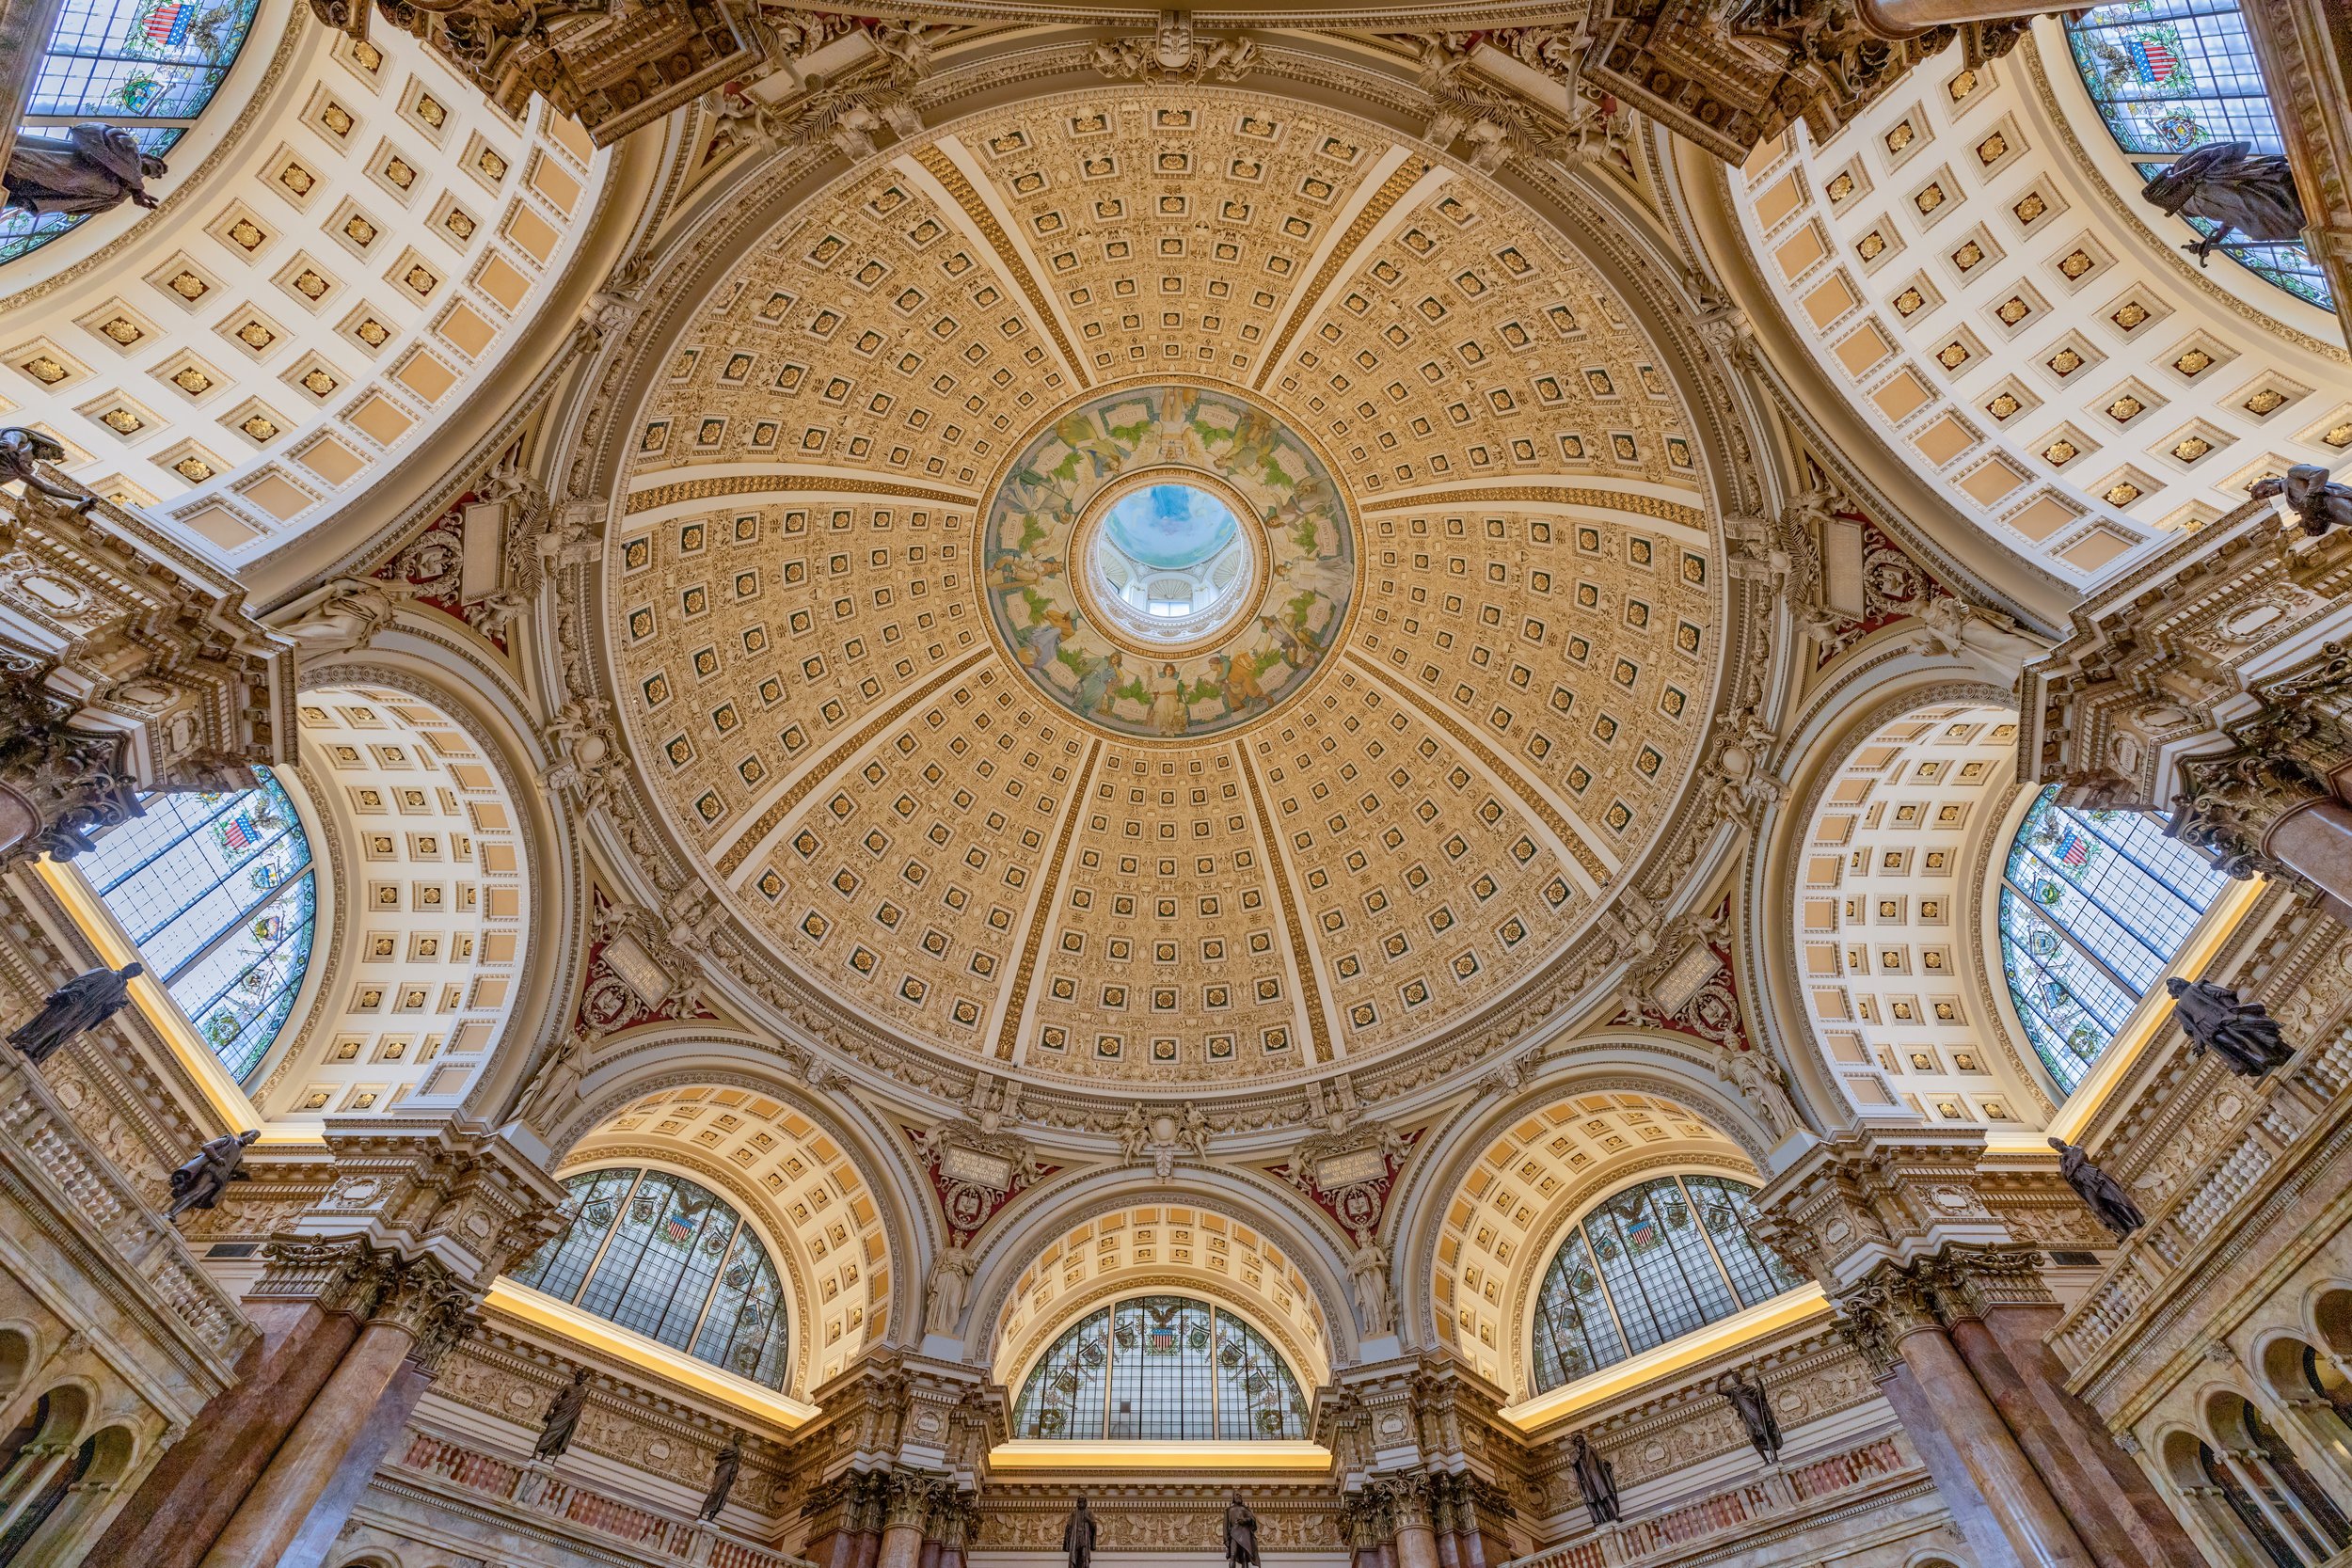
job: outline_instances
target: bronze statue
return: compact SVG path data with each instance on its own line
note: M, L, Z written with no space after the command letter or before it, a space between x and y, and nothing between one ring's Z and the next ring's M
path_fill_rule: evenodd
M1098 1537L1097 1522L1089 1510L1086 1498L1082 1495L1075 1497L1073 1511L1066 1520L1062 1540L1067 1568L1089 1568Z
M540 1433L534 1446L533 1460L551 1460L563 1455L573 1438L589 1395L588 1384L592 1370L582 1365L576 1371L573 1381L559 1391L546 1410Z
M714 1520L724 1505L738 1479L742 1458L743 1433L739 1429L733 1429L727 1443L715 1457L712 1480L697 1518L703 1521Z
M39 462L58 463L66 457L64 446L41 433L20 427L0 427L0 484L13 481L23 483L28 494L37 493L56 501L71 503L75 511L86 514L97 504L98 498L54 483L40 474L36 466Z
M1783 1441L1775 1415L1761 1381L1750 1380L1736 1370L1725 1374L1716 1384L1716 1391L1726 1399L1740 1415L1747 1434L1757 1454L1768 1464L1776 1464Z
M2249 142L2233 141L2203 145L2183 155L2144 183L2142 198L2170 215L2204 220L2217 226L2214 232L2182 247L2208 265L2212 251L2234 231L2254 243L2297 242L2308 220L2286 159L2279 154L2255 155Z
M2105 1227L2121 1240L2147 1225L2146 1216L2131 1199L2119 1181L2091 1162L2084 1148L2052 1136L2047 1143L2060 1153L2060 1174Z
M1258 1520L1237 1491L1232 1494L1224 1513L1223 1537L1228 1568L1259 1568L1261 1561L1258 1544Z
M2352 528L2352 487L2330 482L2328 468L2317 465L2302 464L2292 466L2284 477L2266 477L2249 486L2247 494L2255 499L2283 496L2286 506L2309 536L2319 537L2337 528Z
M1597 1454L1585 1433L1579 1432L1573 1438L1570 1456L1580 1489L1595 1526L1616 1522L1621 1518L1620 1500L1613 1476L1613 1465Z
M8 1035L8 1042L33 1063L43 1062L65 1043L111 1017L128 1002L129 982L144 973L143 965L135 961L119 970L97 969L75 976L47 997L40 1012Z
M145 189L145 181L168 174L163 160L143 153L134 134L119 127L94 123L72 126L64 138L20 135L0 175L6 189L5 206L36 214L93 214L110 211L126 201L152 210L159 202Z
M259 1136L258 1129L218 1136L200 1145L199 1152L170 1174L169 1182L173 1198L164 1213L167 1220L189 1209L213 1210L230 1182L251 1179L241 1167L245 1151Z
M2192 981L2177 976L2166 980L2168 991L2175 1000L2175 1016L2191 1043L2192 1054L2201 1055L2210 1048L2229 1070L2242 1077L2260 1078L2291 1060L2295 1052L2283 1041L2280 1029L2261 1004L2242 1001L2235 990L2204 980Z

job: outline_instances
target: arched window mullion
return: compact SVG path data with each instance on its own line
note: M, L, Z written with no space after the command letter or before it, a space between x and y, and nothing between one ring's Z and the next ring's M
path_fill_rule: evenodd
M93 882L93 888L103 897L149 868L186 839L208 829L236 808L243 797L239 794L231 794L224 797L210 816L196 824L183 824L184 831L160 842L147 857L123 869L103 886ZM173 915L185 912L185 905Z
M250 904L243 907L212 937L172 969L163 981L167 989L247 927L252 920L275 903L289 896L299 885L301 879L312 874L314 867L307 854L299 865ZM234 983L234 979L209 997L201 1007L191 1010L192 1018L216 1004ZM288 939L283 938L271 948L272 953Z
M2022 846L2029 857L2058 877L2092 909L2110 922L2122 936L2155 960L2159 969L2164 961L2138 933L2134 921L2112 907L2102 890L2068 877L2037 843ZM2121 849L2112 849L2114 853L2122 855L2153 884L2169 894L2170 890L2145 866ZM2141 990L2118 976L2118 983L2137 997ZM2113 974L2111 967L2103 960L2096 960L2102 969Z
M2024 889L2005 874L2000 886L2019 899L2025 915L2045 928L2127 995L2135 999L2144 994L2144 989L2136 986L2084 942L2063 923L2055 919Z
M579 1302L596 1277L612 1243L626 1220L629 1202L633 1199L649 1172L641 1168L633 1176L627 1190L616 1202L612 1220L605 1227L604 1234L587 1266L582 1270L580 1280L567 1299L575 1305Z

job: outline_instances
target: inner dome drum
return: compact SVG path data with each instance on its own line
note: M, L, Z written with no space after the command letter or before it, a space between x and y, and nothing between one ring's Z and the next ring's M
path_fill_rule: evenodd
M1182 386L1133 388L1085 401L1055 416L1007 466L986 517L983 543L984 591L997 633L1026 677L1068 711L1120 736L1181 740L1235 729L1283 705L1306 687L1343 630L1356 591L1356 542L1340 487L1312 448L1282 420L1232 391Z

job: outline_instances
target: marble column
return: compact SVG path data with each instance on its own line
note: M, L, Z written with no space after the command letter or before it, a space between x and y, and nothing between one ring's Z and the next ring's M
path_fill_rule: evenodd
M1438 1547L1429 1510L1429 1479L1416 1473L1396 1478L1389 1486L1395 1523L1395 1568L1440 1568Z
M854 1568L857 1546L857 1491L863 1477L846 1473L815 1487L803 1504L803 1516L807 1520L803 1556L818 1568Z
M375 1286L366 1323L202 1560L202 1568L293 1568L289 1553L306 1528L315 1530L327 1516L326 1501L363 1439L376 1425L376 1412L412 1357L427 1371L469 1326L474 1296L428 1258L404 1262L372 1252L368 1267ZM342 1518L333 1518L327 1538L340 1529Z
M1981 1568L2094 1568L2094 1560L1935 1316L1931 1291L1915 1272L1887 1263L1840 1298L1863 1348L1881 1371L1882 1386L1920 1453Z
M340 1468L346 1452L364 1427L408 1354L414 1339L405 1328L382 1322L368 1323L203 1560L203 1568L275 1568Z
M919 1568L925 1535L925 1526L931 1505L932 1479L914 1472L894 1472L889 1478L886 1509L877 1559L877 1568Z
M1432 1478L1429 1510L1439 1568L1463 1568L1455 1501L1457 1477L1439 1475Z
M2103 1568L2204 1568L2202 1556L2138 1465L2123 1452L2095 1416L2064 1388L2064 1372L2044 1340L2063 1313L2042 1281L2037 1249L1954 1246L1937 1257L1934 1275L1938 1310L1956 1348Z
M135 1563L144 1568L193 1568L236 1510L274 1453L347 1353L361 1326L348 1301L331 1298L314 1302L246 1301L245 1309L262 1333L239 1364L237 1382L205 1407L182 1439L168 1449L128 1497L88 1556L89 1562Z

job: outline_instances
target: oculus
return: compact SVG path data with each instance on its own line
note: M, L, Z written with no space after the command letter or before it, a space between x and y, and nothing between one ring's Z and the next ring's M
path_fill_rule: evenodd
M1027 677L1065 709L1119 736L1177 739L1227 732L1277 709L1304 689L1343 630L1357 584L1355 540L1341 489L1318 453L1285 422L1230 390L1163 385L1101 395L1054 416L1008 465L986 516L983 590L998 637Z

